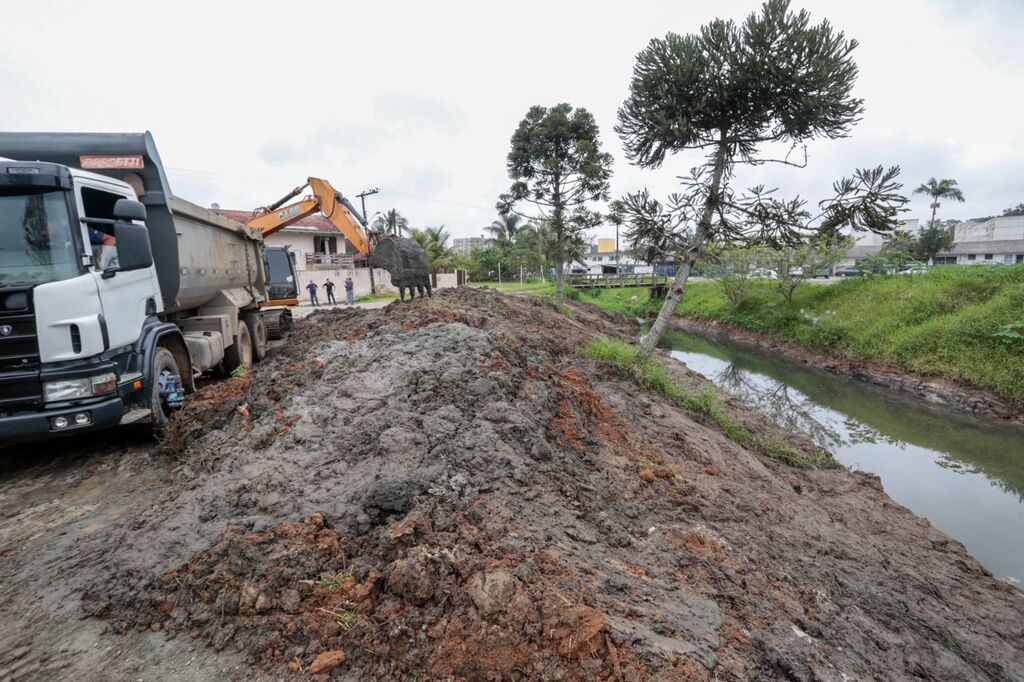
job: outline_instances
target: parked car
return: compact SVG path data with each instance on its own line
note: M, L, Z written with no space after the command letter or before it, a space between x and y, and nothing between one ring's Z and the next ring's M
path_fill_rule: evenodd
M845 267L836 269L834 274L838 277L858 277L863 276L864 273L857 267Z
M793 277L801 277L804 275L804 271L802 267L793 267L788 270L789 275Z
M908 267L898 272L898 274L903 275L909 275L926 274L928 271L927 267L919 266L911 266L913 267Z
M777 273L773 270L765 268L757 268L752 270L750 274L750 278L771 279L773 280L778 278Z

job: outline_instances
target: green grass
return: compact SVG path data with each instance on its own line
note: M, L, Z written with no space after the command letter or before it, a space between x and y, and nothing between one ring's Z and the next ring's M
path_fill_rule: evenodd
M494 288L504 291L514 291L533 292L546 289L553 286L549 282L541 280L527 280L522 284L517 280L513 281L497 282L472 282L471 286L478 286Z
M729 416L719 401L715 390L709 385L697 394L687 394L673 379L662 363L656 358L640 356L639 348L624 341L598 337L590 340L587 345L580 349L580 355L610 363L616 370L631 377L643 386L657 391L691 411L704 416L714 423L733 441L793 467L804 469L814 467L830 469L839 468L840 464L827 452L820 449L811 454L787 444L775 436L753 433L742 423Z
M582 356L609 362L619 372L630 375L642 385L662 393L671 399L679 401L685 398L679 386L675 383L662 363L655 358L640 356L639 348L624 341L611 339L604 337L594 337L579 351Z
M385 301L389 302L398 299L398 296L393 294L379 294L377 295L366 295L355 298L355 303L366 303L381 302Z
M731 305L717 285L709 282L689 282L683 301L676 307L677 314L734 324L784 339L817 351L893 364L911 371L958 378L987 389L1024 408L1024 346L1005 343L998 334L1008 324L1024 321L1024 265L991 268L946 266L933 269L926 274L911 276L880 276L845 280L833 285L805 285L798 289L792 303L787 303L765 282L755 283L752 297L738 308Z

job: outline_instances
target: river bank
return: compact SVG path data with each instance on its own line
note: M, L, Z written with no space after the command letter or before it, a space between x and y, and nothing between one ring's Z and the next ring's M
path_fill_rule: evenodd
M669 330L666 335L671 356L789 432L804 435L829 452L845 466L878 475L887 494L965 545L972 555L996 575L1019 587L1024 579L1024 544L1006 539L1016 537L1024 526L1024 438L1021 429L995 419L983 418L942 407L860 381L830 374L815 366L790 361L777 354L720 338Z
M1024 412L1014 404L992 392L953 378L915 373L893 365L814 351L795 343L733 324L711 320L675 316L671 322L672 328L684 332L744 345L781 356L791 361L818 368L853 379L917 398L927 403L957 409L971 414L999 419L1012 424L1024 426Z
M915 276L898 275L851 278L826 286L800 286L788 302L770 280L752 280L742 301L730 300L717 282L691 282L675 312L681 317L728 325L735 336L740 328L753 333L749 338L759 344L768 342L795 355L795 346L813 353L812 362L827 362L843 372L864 372L864 378L911 392L919 391L921 397L1018 420L1024 408L1024 341L1012 327L1024 323L1024 264L999 267L943 266Z

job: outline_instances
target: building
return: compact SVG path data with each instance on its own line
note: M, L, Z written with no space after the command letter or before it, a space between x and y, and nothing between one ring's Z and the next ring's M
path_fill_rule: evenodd
M306 286L311 280L321 286L328 279L339 285L336 295L343 300L344 295L339 286L346 277L353 277L355 297L365 296L371 293L369 268L365 267L365 261L357 265L357 259L361 259L355 246L345 238L328 219L320 215L311 215L268 236L265 241L268 245L287 247L291 253L297 275L300 300L307 300ZM252 218L252 211L226 210L215 206L211 209L226 217L243 223ZM390 288L390 273L376 267L373 271L374 283L378 288ZM321 288L320 295L321 302L326 301L326 295Z
M936 256L933 264L938 265L948 264L967 265L978 263L1011 264L1024 262L1024 216L1004 216L958 223L954 229L954 242L951 249ZM839 267L852 267L866 256L879 253L884 245L884 236L866 232L857 236L857 241ZM917 234L922 227L918 219L904 221L901 229Z
M935 259L935 264L956 264L967 265L982 262L1012 264L1024 262L1024 216L1007 216L991 218L984 220L962 222L955 227L953 248L948 252L939 254Z
M457 253L468 253L475 249L491 248L494 244L494 240L481 235L480 237L457 238L452 239L452 250Z
M569 266L570 272L578 272L584 268L590 274L638 273L647 275L653 271L651 266L633 257L621 249L616 251L616 239L612 237L599 237L580 261Z

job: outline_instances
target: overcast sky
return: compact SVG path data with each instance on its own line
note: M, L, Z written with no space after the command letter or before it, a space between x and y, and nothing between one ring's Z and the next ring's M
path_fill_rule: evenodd
M645 186L667 194L696 157L673 157L656 173L629 167L613 129L616 111L625 96L635 55L653 37L694 31L716 15L741 19L759 6L755 1L603 3L519 0L502 4L487 2L272 3L48 1L0 0L0 130L153 132L175 194L200 204L247 210L270 202L311 175L325 177L349 197L366 188L382 189L368 200L369 213L395 207L415 226L445 224L454 236L475 236L495 217L494 200L509 184L504 167L511 133L531 105L565 102L591 110L600 125L605 148L615 156L613 196ZM808 169L765 168L740 174L741 185L764 182L815 201L827 194L833 180L859 166L900 164L908 191L932 175L958 179L968 202L942 206L939 217L964 218L994 214L1024 200L1024 54L1020 47L1024 0L805 0L793 4L829 21L861 43L854 56L861 70L855 93L866 100L866 114L849 139L812 144ZM909 217L926 217L928 201L915 198Z

